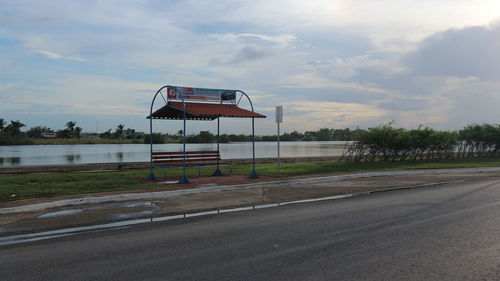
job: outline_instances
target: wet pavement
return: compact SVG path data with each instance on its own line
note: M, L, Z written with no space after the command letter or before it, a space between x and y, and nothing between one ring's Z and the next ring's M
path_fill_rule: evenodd
M500 280L500 177L484 175L476 177L454 176L459 183L393 192L388 192L342 200L317 202L309 204L292 204L287 206L151 223L144 223L128 226L123 222L110 223L114 228L68 235L61 231L53 231L52 239L12 245L0 246L0 280L219 280L368 280L407 281L434 280L446 281L469 280ZM380 185L389 178L350 182L353 186ZM418 181L418 179L393 178L393 181ZM41 238L32 234L31 239Z

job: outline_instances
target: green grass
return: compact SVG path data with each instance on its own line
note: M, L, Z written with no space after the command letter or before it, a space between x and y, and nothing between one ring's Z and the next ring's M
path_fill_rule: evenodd
M161 185L144 180L150 172L146 168L138 170L128 170L112 172L83 172L59 173L4 175L0 175L0 202L4 202L22 199L35 198L45 198L66 195L95 193L100 192L127 191L138 190L147 191L180 189L182 185ZM393 162L389 163L381 162L344 163L332 162L315 162L285 163L281 165L281 178L304 176L323 175L327 174L331 175L356 172L394 170L453 168L478 167L491 167L500 166L500 158L484 159L478 158L440 161L429 162L425 161L411 162ZM263 176L276 176L276 164L259 164L256 171ZM233 174L249 175L251 169L251 165L236 165L233 170ZM171 177L180 177L181 169L169 169L167 174ZM210 175L213 171L212 167L202 167L202 175ZM188 176L197 176L197 168L189 168ZM160 168L155 171L157 176L162 176L163 172Z

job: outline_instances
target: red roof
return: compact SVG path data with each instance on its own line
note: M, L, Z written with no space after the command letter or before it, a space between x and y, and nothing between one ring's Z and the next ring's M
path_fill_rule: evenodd
M240 108L233 104L200 103L187 102L185 103L186 111L186 119L191 120L213 120L220 117L247 118L266 118L264 115ZM167 105L159 109L146 118L161 119L183 119L183 102L174 102L170 101Z

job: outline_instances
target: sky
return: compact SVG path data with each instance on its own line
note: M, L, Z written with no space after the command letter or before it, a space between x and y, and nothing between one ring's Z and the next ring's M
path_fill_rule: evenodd
M256 120L256 134L273 134L276 130L274 111L276 105L284 105L283 131L304 131L322 128L366 128L392 122L398 127L415 128L421 125L438 129L455 130L472 123L500 123L500 1L400 0L396 1L370 0L329 1L325 0L290 1L258 0L247 1L227 0L183 1L170 0L142 1L49 0L45 1L0 0L0 118L22 121L27 128L42 125L61 130L68 121L73 120L87 132L104 131L119 124L145 132L149 129L148 112L155 91L165 85L243 90L251 97L256 111L269 117ZM247 119L221 119L222 133L251 133L251 122ZM183 127L178 121L154 121L155 131L174 133ZM188 121L188 134L202 130L216 131L216 122Z

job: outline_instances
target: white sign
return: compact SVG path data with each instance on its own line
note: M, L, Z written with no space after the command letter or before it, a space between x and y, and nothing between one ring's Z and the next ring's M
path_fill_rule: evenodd
M282 123L283 121L283 106L276 106L276 123Z

